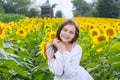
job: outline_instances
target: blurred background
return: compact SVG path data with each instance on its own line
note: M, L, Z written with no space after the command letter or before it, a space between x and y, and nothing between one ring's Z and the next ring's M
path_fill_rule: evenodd
M46 44L50 42L54 39L56 35L56 31L61 22L67 18L70 18L75 20L78 25L78 27L80 31L80 36L76 43L77 43L81 46L83 51L82 56L80 63L80 66L84 67L92 76L95 80L120 80L120 0L0 0L0 80L53 80L54 75L50 72L48 68L46 56L45 49Z
M52 12L51 14L49 10L46 14L47 14L47 17L49 13L51 15L48 16L55 17L62 17L69 18L81 16L87 16L88 18L88 16L92 17L90 16L99 17L110 17L114 18L112 17L118 18L120 15L120 0L108 0L110 1L102 0L0 0L0 13L8 14L8 13L24 15L27 17L36 17L34 16L42 17L42 12L46 11L45 10L44 8L43 10L43 6L47 8L53 8ZM52 13L53 16L51 16Z

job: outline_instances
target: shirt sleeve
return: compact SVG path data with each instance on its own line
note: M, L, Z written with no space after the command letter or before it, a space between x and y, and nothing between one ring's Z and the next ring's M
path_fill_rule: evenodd
M80 46L76 45L78 46L74 49L75 50L70 53L68 52L64 52L63 57L64 55L64 72L65 76L69 78L72 77L73 77L78 74L79 65L82 54L82 50Z
M52 47L51 46L47 46L46 49L47 58L48 62L49 69L54 75L58 76L62 76L63 72L63 55L59 52L57 51L55 54ZM53 57L54 55L55 57L56 58Z

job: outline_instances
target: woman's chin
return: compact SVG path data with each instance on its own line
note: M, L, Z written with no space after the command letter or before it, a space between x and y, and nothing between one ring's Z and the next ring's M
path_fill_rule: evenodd
M68 43L70 41L64 40L61 41L64 43Z

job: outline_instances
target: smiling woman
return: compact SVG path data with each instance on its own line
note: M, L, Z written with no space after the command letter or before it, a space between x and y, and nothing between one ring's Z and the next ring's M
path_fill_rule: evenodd
M54 80L93 80L93 78L91 76L83 67L79 66L80 61L82 54L82 47L81 49L80 45L76 44L75 42L79 37L79 31L78 26L74 20L68 19L64 21L60 24L60 25L57 31L56 37L52 40L53 41L47 44L45 50L46 50L45 54L46 53L48 65L49 66L49 70L55 75Z

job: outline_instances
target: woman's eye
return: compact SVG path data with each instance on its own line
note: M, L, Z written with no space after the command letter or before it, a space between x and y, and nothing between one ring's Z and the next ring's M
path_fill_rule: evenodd
M73 34L72 30L71 32L70 30L70 34Z
M62 30L66 32L68 30L66 29Z

